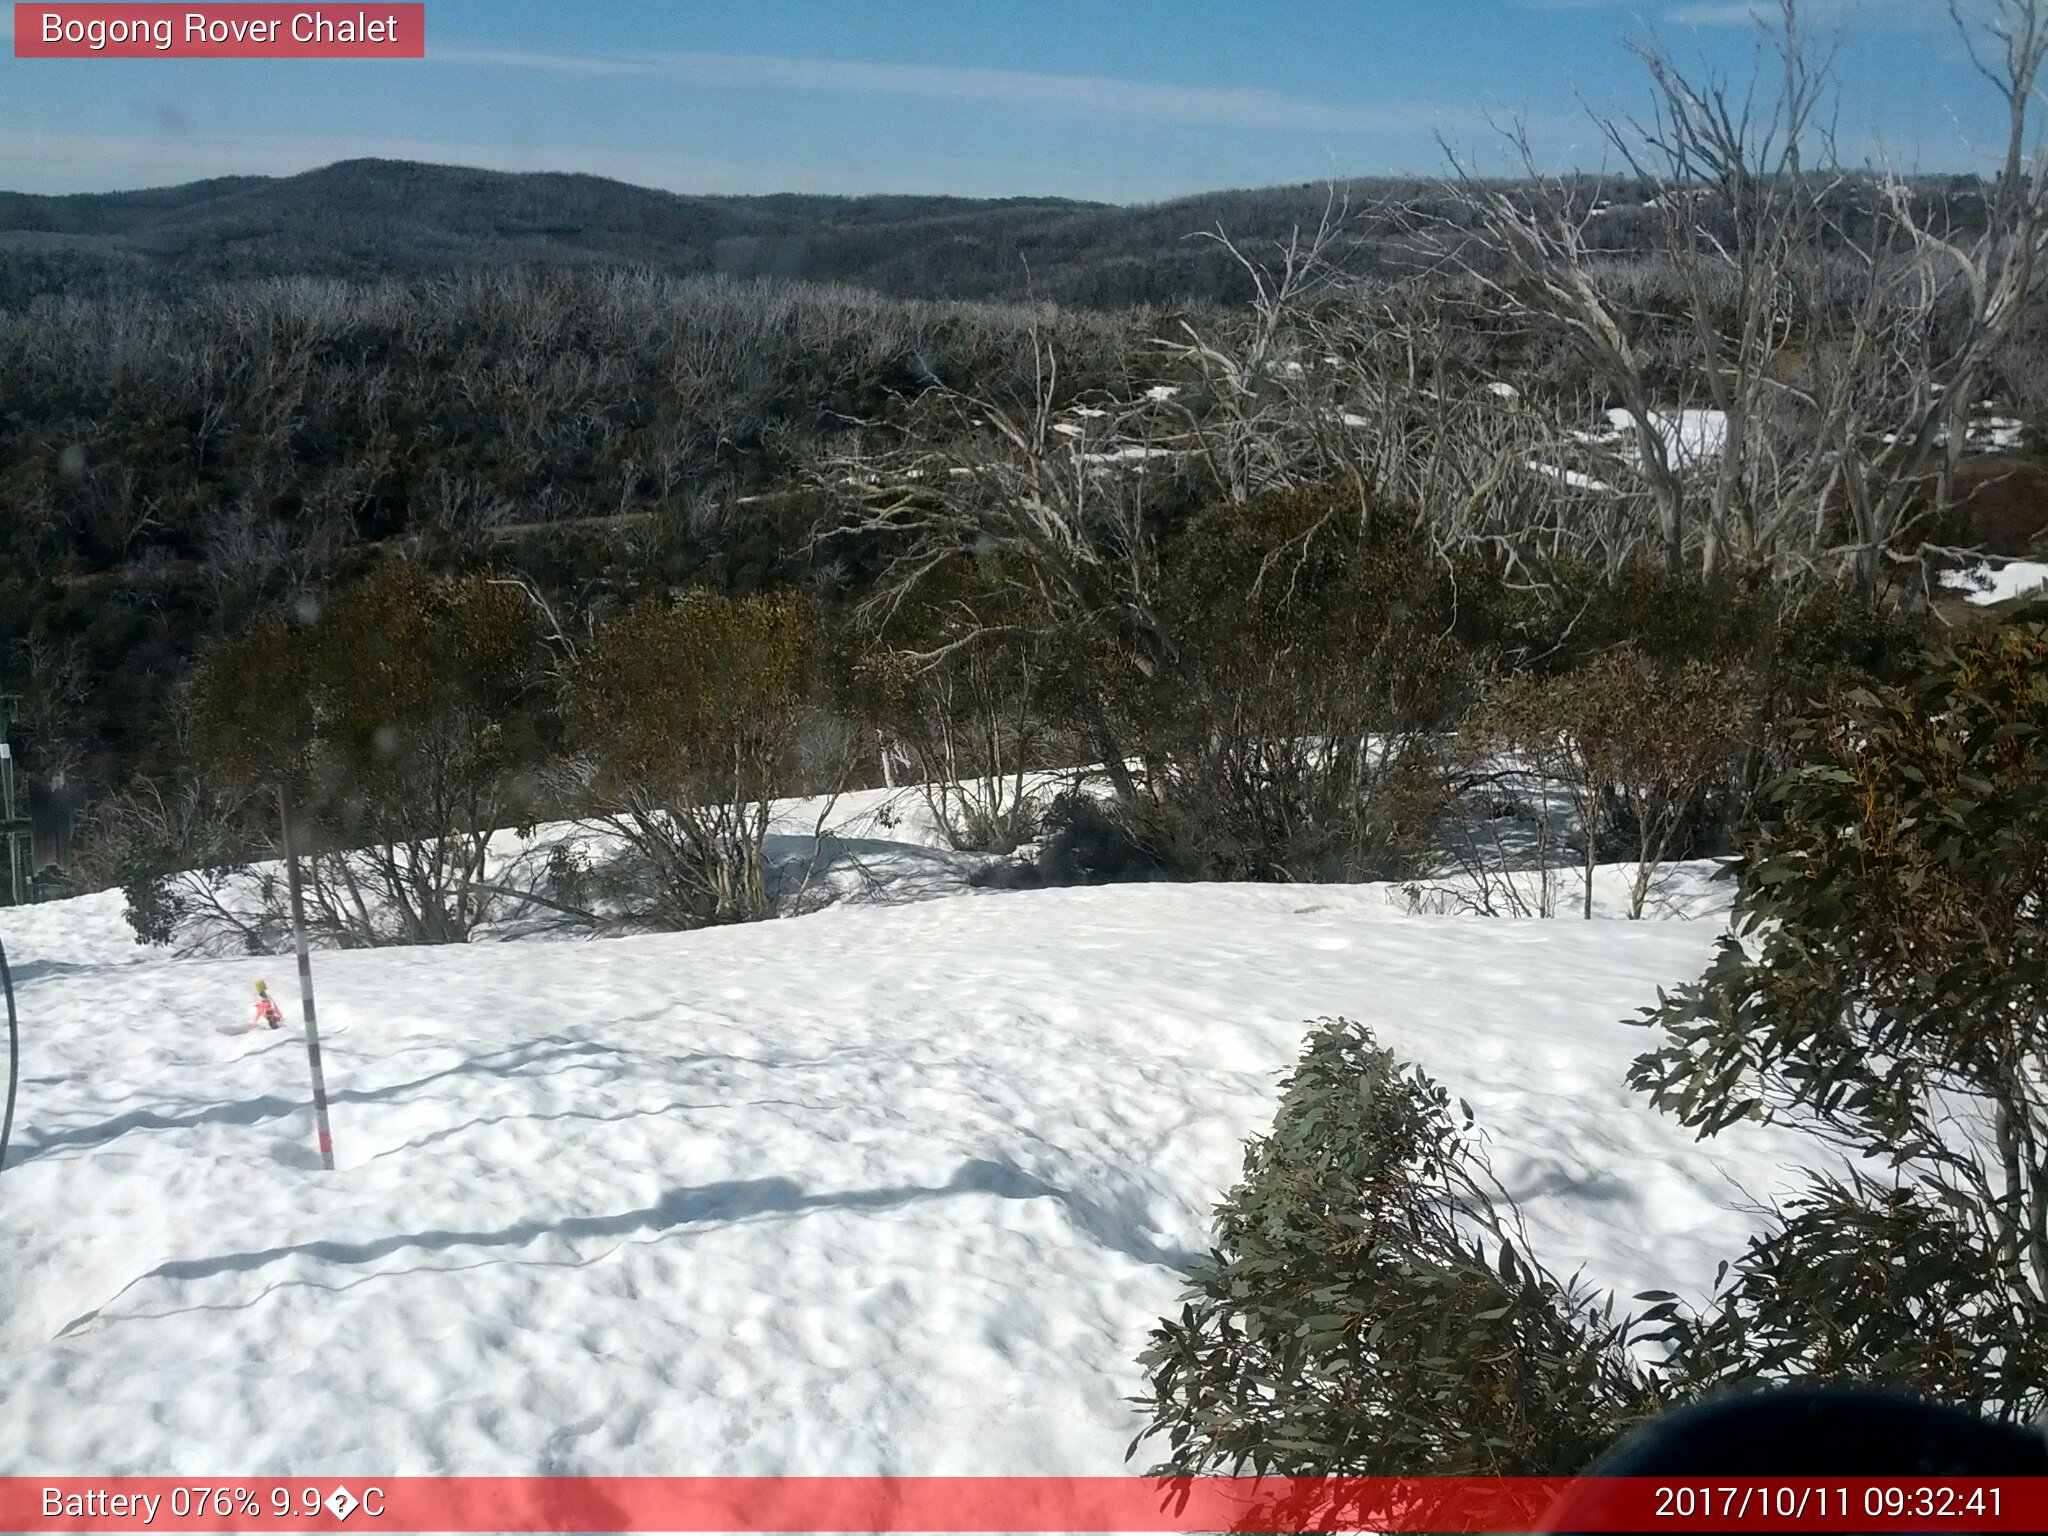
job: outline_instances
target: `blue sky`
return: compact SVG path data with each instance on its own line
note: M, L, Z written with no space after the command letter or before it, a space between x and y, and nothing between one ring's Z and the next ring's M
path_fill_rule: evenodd
M501 168L583 171L683 192L937 192L1150 201L1206 189L1442 168L1439 134L1480 159L1499 143L1489 120L1525 119L1540 155L1553 167L1598 167L1604 156L1586 112L1641 106L1643 72L1624 44L1653 36L1692 66L1746 76L1757 40L1742 0L903 0L428 0L425 61L15 60L7 37L11 5L0 14L0 189L50 193L162 185L222 174L286 174L372 154ZM1996 131L1995 100L1960 48L1941 0L1807 0L1813 25L1842 39L1840 139L1856 155L1927 170L1985 167Z

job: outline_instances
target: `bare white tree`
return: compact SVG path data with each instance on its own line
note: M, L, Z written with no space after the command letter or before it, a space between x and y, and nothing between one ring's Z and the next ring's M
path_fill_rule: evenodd
M1667 568L1711 577L1733 566L1789 577L1820 568L1875 591L1891 562L1911 561L1933 520L1952 508L1971 401L2039 282L2048 211L2048 170L2034 117L2048 29L2042 0L2001 0L1951 13L1973 59L2007 104L2007 143L1980 229L1964 236L1936 220L1906 178L1844 171L1832 140L1833 54L1805 35L1798 0L1784 0L1765 37L1775 62L1741 85L1691 78L1654 44L1638 48L1655 90L1652 116L1604 120L1601 130L1658 218L1660 253L1679 314L1643 301L1601 237L1610 208L1600 183L1541 176L1525 135L1508 135L1528 180L1491 184L1460 168L1455 261L1505 313L1549 328L1571 345L1610 397L1619 433L1599 476L1644 498L1650 511L1643 542Z

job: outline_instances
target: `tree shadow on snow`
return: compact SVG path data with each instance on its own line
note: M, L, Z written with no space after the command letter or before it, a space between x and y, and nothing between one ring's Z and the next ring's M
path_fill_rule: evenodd
M1003 1160L973 1159L962 1163L944 1186L906 1186L810 1194L789 1178L738 1180L669 1190L651 1205L615 1214L529 1221L489 1230L432 1229L359 1241L317 1240L237 1253L167 1261L140 1275L121 1292L152 1280L189 1281L257 1270L300 1257L337 1265L365 1264L404 1251L437 1252L460 1248L516 1248L543 1239L623 1238L696 1224L795 1215L818 1210L885 1210L927 1200L977 1194L1016 1200L1048 1198L1058 1201L1082 1231L1103 1246L1145 1264L1185 1271L1197 1260L1193 1252L1159 1245L1129 1213L1119 1214L1084 1195L1062 1189ZM71 1320L57 1336L72 1334L101 1315L103 1306Z
M54 977L70 976L108 969L107 966L60 960L33 959L14 963L10 966L12 983L18 988L23 988L38 981Z
M94 1124L53 1131L18 1144L19 1152L10 1150L10 1168L65 1147L96 1146L136 1130L180 1130L212 1125L249 1126L309 1109L308 1099L263 1095L238 1101L208 1104L169 1113L155 1109L137 1109ZM474 1057L406 1082L369 1089L344 1088L328 1094L332 1105L389 1102L443 1079L471 1075L520 1077L539 1069L557 1067L566 1058L618 1054L615 1047L590 1042L549 1038Z

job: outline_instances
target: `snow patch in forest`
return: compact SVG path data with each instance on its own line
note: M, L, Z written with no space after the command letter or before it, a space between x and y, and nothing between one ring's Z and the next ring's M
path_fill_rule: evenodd
M2048 583L2048 564L2014 559L2003 563L1984 562L1963 570L1944 572L1940 579L1944 587L1964 592L1966 602L1980 606L1990 606L2039 593Z

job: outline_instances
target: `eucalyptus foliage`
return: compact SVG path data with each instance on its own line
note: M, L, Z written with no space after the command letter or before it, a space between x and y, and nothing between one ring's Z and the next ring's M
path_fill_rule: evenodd
M571 738L589 775L584 786L596 823L614 834L644 867L646 915L661 926L683 928L766 917L773 906L764 854L773 800L787 788L818 660L818 620L809 601L789 591L734 598L697 588L676 601L650 597L603 626L569 671L564 703Z
M1161 1474L1407 1475L1425 1473L1507 1475L1577 1472L1622 1428L1655 1405L1658 1389L1630 1355L1628 1329L1572 1281L1560 1281L1531 1259L1512 1232L1473 1141L1471 1111L1420 1071L1400 1064L1363 1026L1341 1019L1319 1022L1289 1079L1271 1133L1248 1145L1244 1178L1219 1208L1215 1252L1191 1274L1179 1316L1158 1327L1144 1356L1151 1424L1131 1449L1156 1436L1167 1444Z
M2029 1416L2048 1402L2048 801L2048 626L1991 629L1958 642L1899 687L1857 690L1797 734L1798 762L1771 790L1774 823L1744 858L1735 934L1723 941L1702 982L1665 999L1645 1016L1662 1037L1634 1066L1630 1081L1704 1137L1749 1118L1799 1127L1851 1158L1841 1169L1815 1172L1776 1230L1752 1243L1706 1316L1666 1315L1675 1366L1698 1384L1814 1375L1888 1382L1971 1403L2002 1417Z
M488 577L440 578L406 562L385 563L325 607L272 611L205 657L190 693L193 762L209 797L241 808L233 822L198 816L152 818L165 830L202 832L200 846L149 848L128 879L131 920L142 937L163 941L185 927L203 948L227 939L256 952L278 946L281 933L276 871L252 868L229 834L236 825L271 825L280 788L295 800L310 926L341 946L462 942L505 909L506 897L490 877L490 839L531 816L536 762L541 756L538 633L523 597Z

